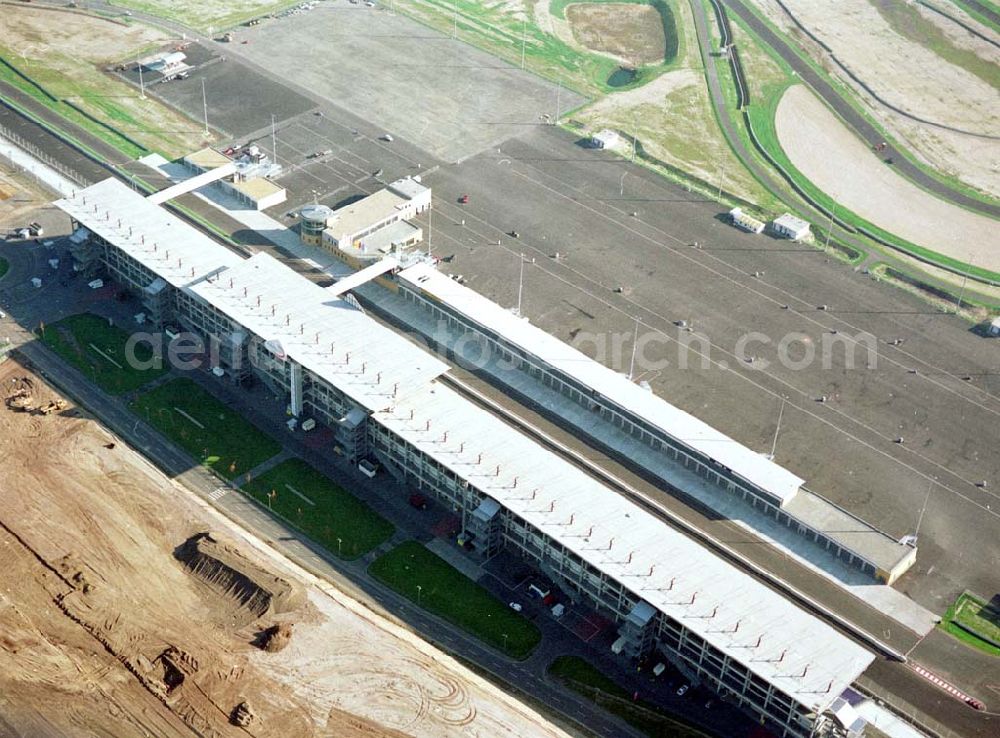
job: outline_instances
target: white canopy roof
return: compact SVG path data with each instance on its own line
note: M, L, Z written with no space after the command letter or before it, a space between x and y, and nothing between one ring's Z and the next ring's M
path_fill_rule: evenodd
M392 406L373 418L506 507L657 608L700 635L717 648L798 701L820 712L832 703L873 661L874 655L817 618L650 513L616 493L575 466L437 381L420 391L406 393Z
M596 361L474 291L459 284L425 262L400 271L399 279L474 322L486 327L526 353L563 372L597 393L690 447L706 455L783 502L794 496L804 480L689 414L662 400L618 373Z
M396 332L382 326L346 301L301 276L266 253L260 253L193 287L191 291L261 338L281 347L285 355L340 389L367 410L377 410L391 404L394 396L413 391L448 369L447 365L429 353L421 350Z
M107 179L76 192L75 196L55 201L56 205L85 227L127 254L174 286L181 287L198 281L208 274L243 261L242 257L207 236L117 179Z

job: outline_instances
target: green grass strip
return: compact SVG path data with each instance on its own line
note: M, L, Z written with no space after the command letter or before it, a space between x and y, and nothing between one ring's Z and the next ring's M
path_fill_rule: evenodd
M138 343L134 349L134 358L144 364L134 364L127 355L126 345L130 334L118 326L110 325L107 319L90 313L84 313L67 317L54 323L38 327L40 338L52 350L107 392L118 395L134 390L164 374L168 370L161 364L159 368L135 368L146 364L154 355L149 343Z
M132 403L133 411L221 476L229 480L246 472L278 453L282 449L276 441L214 397L189 378L176 378L140 396Z
M348 560L358 558L390 538L395 530L394 526L375 512L368 506L301 459L289 459L244 485L242 491L292 524L333 554Z
M584 659L574 656L563 656L556 659L548 668L548 673L563 682L567 687L591 700L609 712L619 717L650 738L706 738L705 734L663 712L659 707L643 700L632 701L631 694Z
M955 638L972 647L991 655L1000 656L1000 648L970 631L976 631L995 641L1000 643L1000 622L997 617L986 612L987 604L984 600L977 598L966 592L960 595L945 613L939 626ZM967 627L959 627L958 622Z
M374 561L367 569L372 576L429 611L456 625L479 639L517 659L525 659L540 641L541 635L537 627L522 615L511 610L507 604L497 599L493 595L418 542L408 540Z

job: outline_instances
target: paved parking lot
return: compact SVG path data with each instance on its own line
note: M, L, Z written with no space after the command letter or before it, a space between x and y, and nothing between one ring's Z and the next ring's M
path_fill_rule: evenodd
M315 101L225 54L222 46L207 48L197 44L190 44L185 48L186 62L193 67L186 79L160 81L157 75L144 72L143 79L147 95L151 95L184 112L194 121L203 122L205 118L205 102L207 102L209 126L231 139L240 138L271 125L271 115L280 121L315 107ZM139 76L134 64L120 75L138 87ZM203 98L202 81L205 93Z
M541 124L545 115L555 116L558 110L566 111L584 102L582 98L486 54L383 7L372 8L339 0L322 4L313 11L240 30L238 36L249 44L233 43L232 55L243 55L346 110L358 113L390 134L408 139L435 157L455 162L477 153L527 128Z
M971 332L967 325L898 290L883 286L813 248L742 233L721 222L719 207L603 152L582 149L569 135L551 127L535 130L456 166L444 166L427 177L435 190L434 253L452 259L445 269L464 276L470 286L506 306L517 304L520 253L530 260L524 271L522 311L536 324L594 355L597 340L614 336L605 359L627 373L637 317L641 333L655 337L635 373L663 397L764 454L774 449L776 460L807 480L808 487L897 537L914 532L926 499L917 566L897 586L932 611L941 612L963 586L992 595L1000 586L994 562L1000 555L1000 501L995 490L975 487L976 481L1000 479L1000 460L993 449L1000 406L1000 363L995 344ZM779 341L792 335L788 357L796 361L815 348L817 360L800 370L783 366L776 355ZM844 344L830 340L862 337L872 335L876 368L867 369L868 344L859 340L850 369ZM680 342L693 339L686 369ZM753 366L741 360L740 353L759 357ZM822 363L824 340L828 342L829 366ZM471 194L468 206L456 203L462 193ZM693 334L673 325L687 320ZM740 338L754 336L740 351Z
M288 191L290 199L282 206L287 212L315 199L334 208L373 191L398 178L420 174L430 165L420 153L404 142L387 142L366 134L346 117L333 112L320 115L306 113L278 124L276 133L278 160L285 168L278 180ZM269 132L261 138L261 144L270 151L272 147Z

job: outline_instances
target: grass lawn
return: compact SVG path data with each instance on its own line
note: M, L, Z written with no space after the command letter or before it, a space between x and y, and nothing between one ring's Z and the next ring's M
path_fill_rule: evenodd
M660 1L631 0L654 5L662 16L667 43L664 64L644 66L628 86L613 88L606 82L620 65L615 59L572 46L554 34L547 33L537 23L537 9L522 10L509 3L486 3L472 0L396 0L395 8L449 35L453 34L457 14L457 37L520 67L523 31L524 37L525 67L536 73L589 96L597 96L616 89L620 90L642 85L663 71L672 68L677 52L677 37L673 17L679 0ZM560 14L567 3L552 3L551 10L559 22L565 23Z
M369 507L301 459L290 459L243 486L243 491L287 520L329 551L346 559L354 559L366 553L390 537L394 531L394 526L376 513Z
M187 378L176 378L140 396L131 404L134 411L222 477L230 479L246 472L279 452L281 445Z
M541 635L537 627L522 615L513 611L504 603L419 543L408 540L374 561L368 570L374 577L421 606L516 659L525 659L540 641Z
M967 593L962 593L947 611L942 619L940 626L954 637L975 648L995 656L1000 656L1000 649L972 633L959 627L955 623L959 623L986 636L996 642L1000 642L1000 618L985 610L987 603Z
M128 63L169 43L169 35L144 25L115 23L95 16L18 8L18 12L10 13L4 36L0 40L0 78L65 119L133 158L156 150L171 158L203 146L202 126L151 97L141 100L138 89L106 71L108 67L124 59Z
M0 278L6 275L9 268L9 262L4 258L0 256Z
M126 344L130 334L123 329L109 324L107 319L90 313L84 313L71 316L40 328L38 332L42 341L59 355L106 391L113 394L120 394L134 390L167 372L166 367L142 369L132 367L126 357ZM135 358L144 363L152 357L152 350L148 345L140 343L135 348Z
M587 661L575 656L562 656L553 661L548 668L548 673L563 682L572 690L590 699L611 713L621 718L650 738L706 738L704 734L673 718L660 711L656 706L642 700L633 702L629 693Z
M193 28L216 31L236 25L256 17L297 5L303 0L114 0L112 4L124 8L128 8L173 20Z

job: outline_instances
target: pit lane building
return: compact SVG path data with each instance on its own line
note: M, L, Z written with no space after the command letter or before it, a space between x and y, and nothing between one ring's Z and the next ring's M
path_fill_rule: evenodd
M244 260L117 181L106 180L56 204L93 235L73 253L88 269L101 270L146 301L156 294L158 323L178 323L218 348L216 369L230 381L241 382L253 375L287 397L292 414L330 425L340 446L353 458L375 458L410 486L429 493L459 513L478 555L486 557L504 547L556 577L565 590L586 601L619 624L618 653L627 658L659 651L694 679L725 695L781 736L854 738L858 725L843 719L841 695L875 659L871 652L477 405L445 381L449 366L374 320L334 290L317 286L263 252ZM795 488L795 476L766 469L754 483L768 483L777 493Z
M423 262L402 270L397 276L401 296L467 338L476 338L485 352L534 380L546 390L575 402L577 412L564 418L582 433L604 443L591 429L598 423L610 425L629 439L615 449L669 486L674 468L683 467L802 536L846 564L881 582L891 584L916 562L916 549L893 538L806 488L805 480L634 383L630 380ZM510 384L510 371L493 374Z

